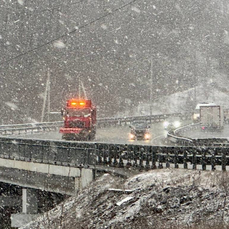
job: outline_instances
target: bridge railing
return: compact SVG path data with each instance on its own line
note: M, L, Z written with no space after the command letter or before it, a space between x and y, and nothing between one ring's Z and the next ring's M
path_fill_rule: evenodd
M166 167L167 168L171 167L178 168L201 169L206 170L208 165L211 170L215 170L218 165L224 172L229 164L229 155L227 152L227 148L217 147L218 148L207 147L169 147L134 145L109 145L99 144L98 147L98 156L97 163L107 166L124 167L133 167L146 170Z
M86 144L74 142L67 142L55 141L57 142L41 140L21 139L8 138L2 137L0 140L0 158L25 161L37 163L53 164L58 165L70 166L75 167L88 164L92 165L95 164L95 148L93 144Z
M143 145L121 144L114 144L78 142L47 141L43 140L19 139L1 137L0 140L0 158L22 161L59 165L74 167L78 167L83 166L96 168L97 165L108 167L118 167L144 169L146 170L151 169L167 167L196 169L198 168L206 170L208 165L213 171L218 165L224 172L229 164L228 144L223 147L194 147L190 146L184 147L167 147Z

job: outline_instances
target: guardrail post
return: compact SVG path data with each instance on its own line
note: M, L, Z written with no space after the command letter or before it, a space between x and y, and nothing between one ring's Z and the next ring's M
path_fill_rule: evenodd
M133 154L134 158L134 161L133 166L136 167L138 166L138 153L136 149L136 145L134 148L134 153L133 151L134 155Z
M150 147L146 147L146 162L145 169L148 171L150 168L149 162L149 158L150 154L149 156L150 152Z
M108 162L107 160L108 165L111 165L112 163L112 155L111 150L109 144L107 150L108 158Z
M98 164L102 164L102 160L101 151L100 147L97 145L96 144L97 154L98 160Z
M206 170L206 153L205 149L201 149L205 151L203 152L202 153L202 159L201 157L202 163L202 170Z
M187 152L185 148L184 147L183 158L184 169L187 169L188 168L187 161Z
M144 168L143 163L143 159L144 153L145 151L143 147L141 147L140 150L140 154L139 165L139 169L142 170Z
M211 170L214 171L215 169L215 161L216 163L215 152L214 151L210 151L211 155Z
M160 152L158 154L159 164L158 168L161 169L163 168L163 164L161 163L163 163L162 158L162 153L160 149Z
M124 166L123 160L122 157L122 153L121 146L118 146L118 150L119 164L119 168L123 168Z
M178 161L178 154L177 150L173 150L175 151L174 156L174 164L175 168L179 168Z
M158 168L161 169L163 168L162 160L162 156L159 152L158 156L159 160L159 163Z
M226 171L226 163L227 165L226 157L226 153L224 149L222 149L222 155L221 159L222 163L222 171Z
M103 160L103 164L106 165L107 163L107 159L106 150L104 147L102 150ZM105 147L106 147L106 146L105 145Z
M111 150L113 157L113 165L115 168L118 164L117 159L117 149L116 151L114 146L112 146Z
M152 164L151 169L156 169L157 168L156 163L157 157L156 148L153 146L151 146L151 150Z
M197 150L193 149L193 156L192 161L193 165L193 169L196 169L197 164L196 151Z
M166 168L170 168L169 157L170 159L169 155L169 151L167 147L166 149Z
M127 153L127 162L126 167L129 168L132 166L131 160L132 158L131 157L133 149L133 147L128 145L126 145Z

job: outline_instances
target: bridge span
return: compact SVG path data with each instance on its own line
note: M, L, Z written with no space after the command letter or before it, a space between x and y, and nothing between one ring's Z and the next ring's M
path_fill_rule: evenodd
M16 227L26 219L25 214L28 214L27 222L32 219L29 213L36 216L36 208L30 211L27 207L28 201L37 202L33 190L38 189L72 195L90 183L95 177L96 171L106 171L115 173L126 176L130 173L129 168L136 168L136 171L167 167L190 169L217 169L226 170L229 165L229 156L227 153L227 145L215 147L178 146L177 143L169 146L165 146L163 140L165 133L161 123L162 119L156 119L155 123L151 123L151 133L153 137L152 141L145 142L137 141L132 142L128 140L128 135L129 127L117 125L115 120L115 127L109 124L110 127L101 126L102 128L98 129L98 134L96 142L85 142L63 141L57 131L51 132L56 129L59 125L51 125L48 127L49 133L39 133L38 128L32 126L30 131L25 127L20 129L16 128L0 129L1 133L13 133L13 137L5 136L0 138L0 181L22 186L24 189L22 197L24 209L23 215L17 214L11 219ZM160 140L159 145L155 139ZM42 131L48 131L45 127ZM129 123L125 121L125 126Z

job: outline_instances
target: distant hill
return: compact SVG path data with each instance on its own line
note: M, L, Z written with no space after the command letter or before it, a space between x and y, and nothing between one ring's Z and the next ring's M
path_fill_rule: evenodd
M71 2L66 0L58 1L41 0L39 1L1 1L0 6L0 100L1 118L6 122L18 122L30 119L40 119L48 70L51 76L51 111L59 111L66 99L73 95L77 95L79 78L83 81L88 95L98 107L98 113L100 117L113 116L124 110L133 111L141 103L149 102L150 92L153 100L198 87L208 81L223 76L228 79L229 65L229 45L228 0L215 1L209 0L149 0L141 1L121 0L111 1L103 0ZM9 109L8 103L18 106L18 110ZM221 91L223 85L218 84L216 89Z
M185 113L192 112L197 104L205 102L212 103L216 103L214 104L220 105L224 108L229 109L229 92L222 88L223 92L215 85L206 84L180 92L177 92L170 95L160 97L151 104L152 108L152 114L157 114L180 113ZM124 113L120 112L119 114L120 116L137 115L135 116L142 115L150 115L150 103L141 103L134 109L130 113L128 110ZM223 84L226 85L228 84Z

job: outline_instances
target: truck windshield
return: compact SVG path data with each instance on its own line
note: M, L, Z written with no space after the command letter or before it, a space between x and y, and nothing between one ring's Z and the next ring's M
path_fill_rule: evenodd
M86 117L90 116L91 113L89 108L84 108L86 109L68 109L66 110L67 114L68 115L72 117Z

